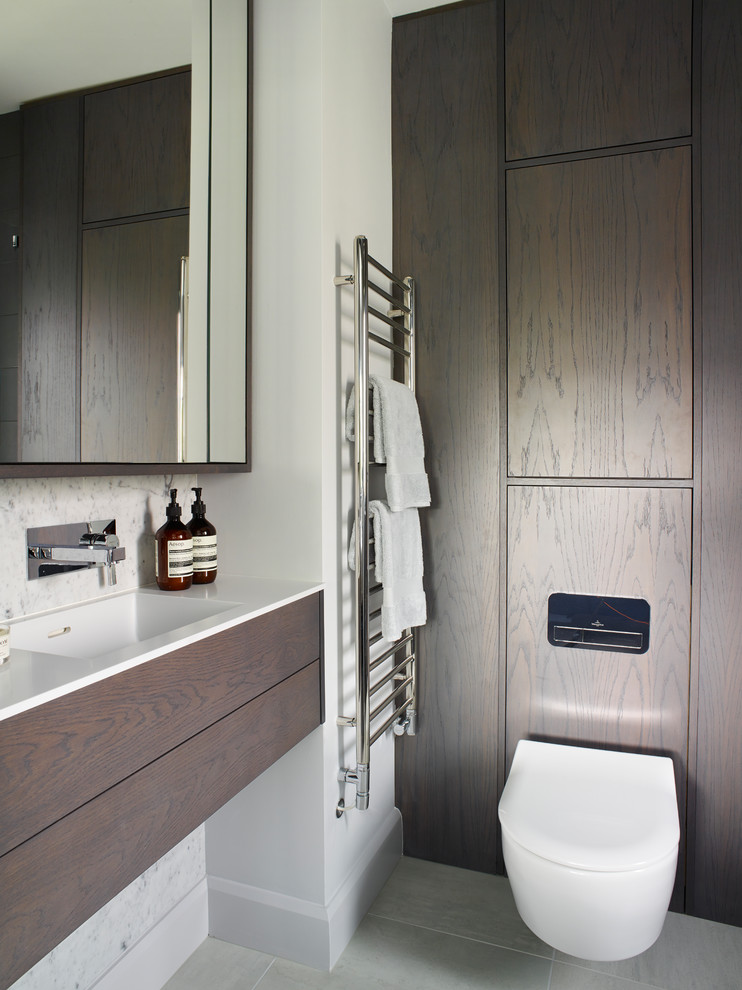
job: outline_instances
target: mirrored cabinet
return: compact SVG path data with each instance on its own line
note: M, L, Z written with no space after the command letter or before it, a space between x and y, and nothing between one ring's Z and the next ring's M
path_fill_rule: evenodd
M173 23L165 18L159 29L148 4L137 0L123 11L115 4L101 5L101 36L85 21L73 35L75 50L51 41L54 23L28 25L28 77L20 59L0 89L0 477L145 472L188 465L203 469L249 470L248 388L249 144L249 6L219 0L192 6L169 0L182 39L161 55ZM114 76L99 47L115 31L122 36L114 68L143 67L136 43L126 58L126 30L150 49L149 71ZM74 60L85 63L90 85L70 85ZM14 44L24 47L20 29Z

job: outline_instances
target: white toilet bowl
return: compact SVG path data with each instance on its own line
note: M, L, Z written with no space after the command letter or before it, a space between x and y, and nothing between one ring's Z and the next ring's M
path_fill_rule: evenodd
M662 930L674 884L679 840L679 822L672 760L668 758L520 740L499 806L505 864L518 911L530 929L547 943L568 954L591 960L617 960L637 955L651 946Z

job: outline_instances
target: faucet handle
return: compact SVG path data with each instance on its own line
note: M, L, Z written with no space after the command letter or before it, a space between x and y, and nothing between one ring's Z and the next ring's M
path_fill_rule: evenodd
M118 536L114 533L101 532L103 533L88 532L82 534L79 539L80 545L93 545L114 548L120 546Z

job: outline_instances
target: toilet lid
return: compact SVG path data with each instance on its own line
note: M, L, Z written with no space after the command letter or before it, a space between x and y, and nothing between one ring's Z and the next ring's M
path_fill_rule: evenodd
M679 826L672 760L666 758L525 741L519 743L499 807L500 824L508 837L536 855L561 865L589 871L612 872L643 868L664 858L677 849L679 838Z

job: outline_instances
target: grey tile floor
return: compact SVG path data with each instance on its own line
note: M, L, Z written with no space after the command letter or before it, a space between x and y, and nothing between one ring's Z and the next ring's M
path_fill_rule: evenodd
M331 973L320 972L285 960L209 938L192 955L162 990L333 990L350 987L365 990L439 990L450 988L509 990L742 990L742 929L670 913L658 942L643 955L618 963L591 963L556 952L533 935L519 918L506 879L404 857L396 869Z

